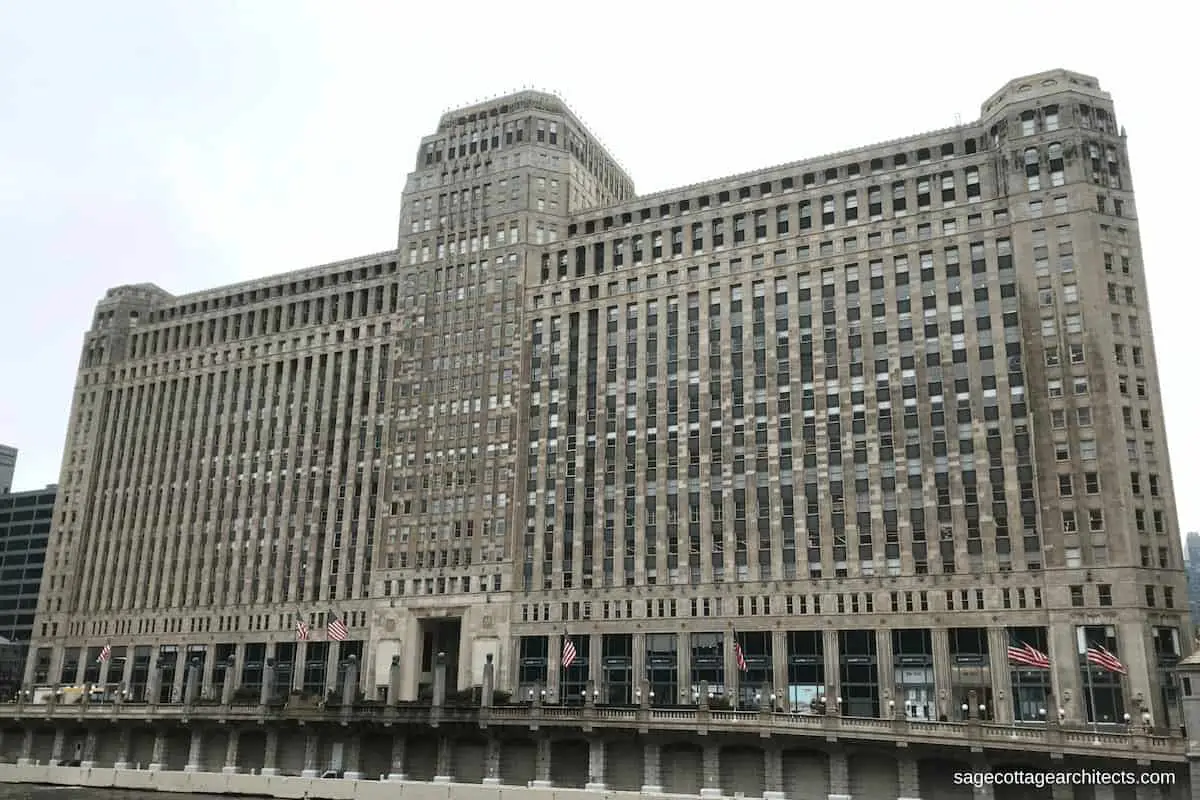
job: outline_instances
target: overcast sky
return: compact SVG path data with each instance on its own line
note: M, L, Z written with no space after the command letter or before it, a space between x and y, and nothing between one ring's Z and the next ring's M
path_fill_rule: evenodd
M413 167L420 137L432 131L442 111L527 85L559 92L647 192L935 129L978 117L981 101L1013 77L1060 66L1095 75L1116 98L1118 121L1128 129L1182 528L1200 530L1200 414L1195 413L1198 361L1191 352L1200 282L1196 275L1194 202L1184 200L1183 181L1194 181L1196 45L1176 6L1156 3L1058 2L963 3L753 3L705 6L692 3L451 3L150 0L146 2L11 0L0 4L0 441L20 447L15 489L35 488L57 480L81 338L97 300L113 285L147 282L181 293L394 248L404 174Z

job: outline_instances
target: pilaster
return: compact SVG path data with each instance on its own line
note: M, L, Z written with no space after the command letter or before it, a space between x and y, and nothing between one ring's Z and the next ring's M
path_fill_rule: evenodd
M547 736L542 736L537 741L537 750L535 780L531 783L531 788L551 788L552 741Z
M993 627L988 629L989 668L991 686L993 694L993 714L996 721L1002 723L1011 723L1014 718L1014 706L1016 698L1012 694L1014 690L1011 678L1011 670L1008 659L1008 631L1004 628ZM1050 709L1047 710L1048 715L1052 713Z
M227 743L224 766L221 771L225 774L236 774L238 771L238 761L240 738L240 731L236 728L230 727L227 731Z
M785 796L783 782L783 760L781 747L773 742L767 742L764 748L764 785L763 800L784 800Z
M306 736L305 741L304 764L301 777L306 778L315 778L320 774L318 769L317 762L320 742L319 735L310 733Z
M661 746L657 743L646 743L644 750L644 783L641 789L642 794L663 794L663 789L661 777Z
M20 752L17 763L20 766L28 766L32 764L32 754L34 742L34 733L32 729L26 729L23 734Z
M897 759L899 800L919 800L920 796L919 763L914 757L902 753Z
M848 767L848 759L844 750L839 749L829 753L829 791L828 800L851 800Z
M590 791L604 791L606 787L606 743L600 736L593 734L589 741L589 777L584 789Z
M131 729L127 726L122 726L118 734L117 751L114 758L114 769L121 770L128 768L128 761L130 753Z
M1093 788L1093 792L1094 800L1115 800L1115 787L1110 784L1096 784Z
M547 692L547 703L561 703L561 659L563 642L561 634L550 634L549 638L549 650L547 662L547 684L545 688Z
M85 735L82 757L80 766L84 768L91 768L95 767L95 760L98 743L98 737L96 731L92 730L88 730Z
M948 709L952 699L952 664L950 652L949 632L946 628L932 628L931 637L935 694L935 720L944 715L951 719L955 718ZM895 698L898 712L904 708L904 698Z
M1069 784L1062 784L1056 783L1051 786L1051 796L1052 800L1074 800L1074 787Z
M267 776L273 776L278 774L277 761L279 747L278 736L278 730L274 727L268 727L265 733L264 753L263 766L261 770L261 774Z
M722 794L720 783L720 749L716 744L706 743L703 750L703 779L700 798L720 798Z
M895 661L892 644L892 631L888 629L878 629L876 633L876 665L880 692L881 706L876 715L887 716L887 699L895 699L898 706L903 702L903 698L896 698L895 677Z
M495 737L489 737L486 745L485 758L485 772L482 784L490 786L499 786L501 782L500 769L500 764L501 750L500 743Z
M826 628L823 632L823 639L822 643L824 662L825 684L824 690L828 708L836 708L835 699L840 691L839 685L840 667L840 651L838 635L838 631Z
M451 783L453 779L453 763L454 749L453 740L447 736L441 736L438 741L436 772L433 781L437 783Z
M395 734L392 741L391 764L387 778L388 781L403 781L408 778L405 772L406 752L406 738L404 734Z
M65 744L66 731L62 728L57 728L54 733L51 752L49 759L49 765L54 766L60 763L63 759L63 751Z
M780 704L787 708L790 704L787 699L788 689L788 662L787 631L777 630L771 633L772 671L773 680L772 684L777 695L777 709Z
M164 769L166 764L168 741L166 732L162 730L157 730L155 736L152 753L151 762L148 767L148 771L160 771ZM198 736L198 731L193 733L193 737Z
M184 772L196 772L201 771L203 754L203 733L198 729L192 729L188 757ZM232 736L232 729L229 734Z

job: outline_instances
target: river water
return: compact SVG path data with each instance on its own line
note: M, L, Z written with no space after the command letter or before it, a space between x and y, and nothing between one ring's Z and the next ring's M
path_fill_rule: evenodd
M0 800L89 800L94 797L103 800L186 800L229 800L228 796L189 794L172 794L157 792L145 792L129 790L112 790L89 788L54 787L0 783Z

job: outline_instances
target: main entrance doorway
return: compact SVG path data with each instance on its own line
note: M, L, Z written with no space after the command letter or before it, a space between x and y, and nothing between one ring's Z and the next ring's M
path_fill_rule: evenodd
M460 657L461 617L422 620L420 624L421 648L421 655L419 685L419 697L432 696L433 676L435 658L438 653L444 653L446 662L446 693L448 697L460 689L457 683Z

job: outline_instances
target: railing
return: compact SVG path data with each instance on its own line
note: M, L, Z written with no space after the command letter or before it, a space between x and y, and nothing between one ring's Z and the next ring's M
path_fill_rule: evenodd
M359 703L354 705L233 703L222 705L125 703L97 704L0 704L0 718L31 722L57 720L159 720L186 723L194 721L277 721L420 725L463 724L490 727L633 728L683 732L725 732L764 735L840 737L863 740L919 742L939 746L1018 750L1039 749L1066 754L1185 762L1186 740L1138 729L1123 732L1097 731L1051 723L1033 726L978 721L942 722L827 715L718 710L689 707L666 708L619 706L506 705L491 707L452 705Z

